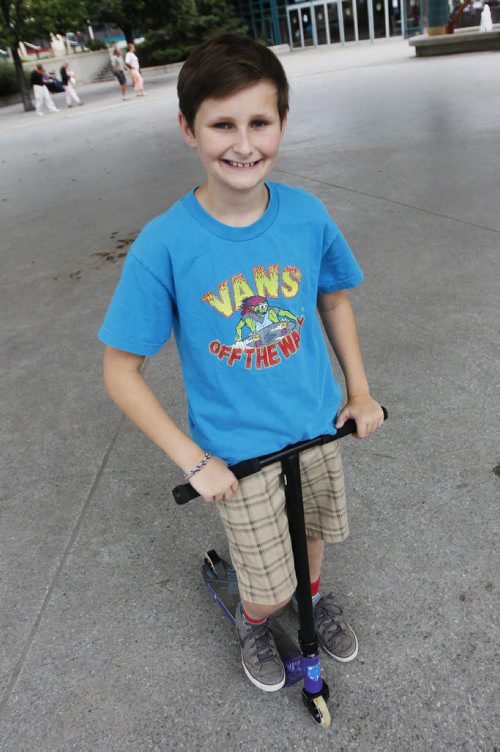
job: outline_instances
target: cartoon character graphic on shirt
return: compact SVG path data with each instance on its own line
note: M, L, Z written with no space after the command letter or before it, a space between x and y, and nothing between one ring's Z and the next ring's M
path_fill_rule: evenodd
M298 319L293 313L280 307L270 306L266 298L257 294L242 300L241 317L236 327L235 345L242 348L248 347L261 347L272 344L292 331L298 326ZM244 339L243 331L248 335Z
M261 266L252 267L252 279L240 272L220 282L214 290L206 291L201 300L226 320L227 332L223 339L213 339L209 344L209 353L227 366L232 367L237 364L247 370L262 370L277 366L300 351L301 331L306 316L297 316L289 310L287 304L282 305L280 299L291 300L298 295L302 279L302 273L298 266L271 264L267 267Z

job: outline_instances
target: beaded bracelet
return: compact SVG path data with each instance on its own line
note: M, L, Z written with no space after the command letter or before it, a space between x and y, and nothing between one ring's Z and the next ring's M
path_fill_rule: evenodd
M189 481L191 477L203 469L206 465L209 460L212 456L209 452L205 452L204 457L197 466L190 471L186 473L184 473L184 477L185 481Z

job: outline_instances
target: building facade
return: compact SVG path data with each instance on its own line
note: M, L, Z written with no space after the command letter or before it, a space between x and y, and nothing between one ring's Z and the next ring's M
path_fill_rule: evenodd
M267 44L276 45L288 43L292 49L329 44L337 44L397 36L408 37L423 31L421 0L309 0L305 2L290 2L290 0L237 0L237 11L247 25L251 34Z

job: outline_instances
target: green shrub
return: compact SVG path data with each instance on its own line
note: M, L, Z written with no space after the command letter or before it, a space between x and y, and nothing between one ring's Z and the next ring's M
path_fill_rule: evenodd
M18 92L19 88L17 83L14 65L4 62L0 64L0 96L4 96L14 94Z
M176 39L169 26L165 28L147 34L145 41L137 46L137 53L142 68L162 65L184 61L197 44L183 40Z
M19 88L16 76L15 68L13 64L5 62L0 62L0 96L6 96L15 94L19 92ZM31 86L30 81L30 74L25 69L24 73L27 85L29 88Z
M105 49L107 49L107 44L103 41L99 39L95 39L93 40L89 39L86 43L85 41L85 47L91 51L95 51Z

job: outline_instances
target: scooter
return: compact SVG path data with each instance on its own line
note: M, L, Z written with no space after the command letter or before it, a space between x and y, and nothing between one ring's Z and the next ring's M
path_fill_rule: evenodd
M272 617L270 622L276 644L284 665L286 674L285 686L291 686L303 679L302 697L304 704L316 723L323 727L328 727L332 721L327 705L330 689L321 676L319 650L314 624L307 550L307 541L304 516L299 454L310 448L337 440L356 431L355 420L348 420L335 435L323 435L291 445L279 451L263 456L242 461L230 467L237 479L249 476L276 462L281 462L285 491L286 505L297 583L299 626L298 639L300 650L283 628L276 617ZM235 571L229 563L220 557L214 549L205 554L202 569L202 575L210 593L233 626L235 609L240 599ZM174 500L179 504L185 504L199 495L189 483L173 488ZM383 408L385 421L388 417L387 410Z

